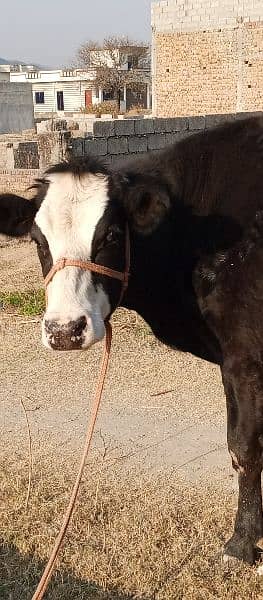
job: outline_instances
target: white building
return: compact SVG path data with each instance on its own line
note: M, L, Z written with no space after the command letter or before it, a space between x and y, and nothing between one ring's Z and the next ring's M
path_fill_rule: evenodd
M10 71L10 82L30 82L32 85L34 112L35 118L49 118L54 115L63 117L70 113L75 113L80 111L93 104L97 104L111 99L110 95L102 90L95 87L93 82L94 78L94 71L86 71L81 69L47 70L34 70ZM146 108L150 108L150 73L148 72L145 77L145 84L142 91L142 100ZM131 91L124 88L122 98L121 109L126 110L130 105L135 103L133 95Z
M11 79L11 73L16 72L25 72L37 70L37 67L33 65L18 64L12 63L14 64L9 64L3 63L5 64L0 64L0 81L10 81Z
M32 86L34 109L35 117L43 117L56 114L62 116L66 113L71 113L79 111L89 104L94 104L101 101L102 95L99 90L94 89L92 79L92 75L82 70L42 70L15 72L10 72L10 82L30 82Z

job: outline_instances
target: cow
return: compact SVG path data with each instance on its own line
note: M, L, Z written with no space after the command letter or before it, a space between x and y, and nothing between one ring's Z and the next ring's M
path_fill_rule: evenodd
M40 180L36 181L33 198L29 201L11 194L0 196L0 232L12 236L30 235L36 244L44 278L58 260L64 257L77 261L89 261L121 272L125 270L126 227L129 231L131 260L129 283L121 302L122 306L137 311L150 326L155 336L165 344L179 351L190 353L220 366L227 404L228 446L233 466L238 473L239 497L233 537L226 543L223 554L226 561L241 560L253 565L257 557L257 545L263 533L261 482L263 439L263 120L260 116L227 123L220 127L193 135L156 153L152 153L114 169L109 168L91 156L51 166ZM42 324L42 339L47 348L57 350L88 349L105 335L105 323L119 303L122 283L116 279L72 265L56 272L48 286L48 302Z

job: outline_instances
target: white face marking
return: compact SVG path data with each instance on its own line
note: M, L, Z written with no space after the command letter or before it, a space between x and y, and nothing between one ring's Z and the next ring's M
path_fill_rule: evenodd
M108 190L108 178L102 174L84 174L80 178L70 173L57 173L48 175L49 188L35 219L36 223L47 240L52 258L54 263L60 258L64 257L81 260L90 260L93 237L97 224L103 215L109 201ZM82 334L82 348L87 348L93 343L103 338L105 332L104 321L110 311L110 306L108 298L102 287L94 288L91 273L78 268L69 266L56 273L53 279L48 286L48 306L43 320L42 337L44 345L49 348L53 337L53 333L47 335L44 325L45 320L55 322L62 328L84 316L87 320L87 324Z

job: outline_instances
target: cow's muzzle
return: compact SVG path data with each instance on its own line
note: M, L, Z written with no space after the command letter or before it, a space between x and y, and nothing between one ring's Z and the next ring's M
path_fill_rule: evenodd
M44 332L47 344L51 348L55 350L68 350L81 349L83 346L85 335L88 325L86 316L80 316L77 320L69 322L63 325L57 321L53 320L44 320Z

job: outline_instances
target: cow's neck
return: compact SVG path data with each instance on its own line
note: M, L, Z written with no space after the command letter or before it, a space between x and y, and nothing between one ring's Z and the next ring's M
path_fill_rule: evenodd
M232 221L213 216L207 217L196 216L187 208L179 208L172 211L167 220L156 232L148 236L144 236L131 232L131 274L128 288L122 304L128 308L137 311L148 323L157 337L167 344L192 353L213 362L221 362L221 356L219 344L205 322L200 312L192 281L195 268L202 256L206 256L228 247L238 238L240 232ZM225 233L222 237L222 229Z
M203 320L197 303L192 284L192 269L191 260L183 264L183 257L169 257L163 246L161 254L160 247L156 247L151 243L147 244L147 240L142 241L133 236L132 241L132 252L131 273L129 286L122 304L126 307L134 310L144 318L158 339L167 345L216 363L221 362L221 354L218 342Z

